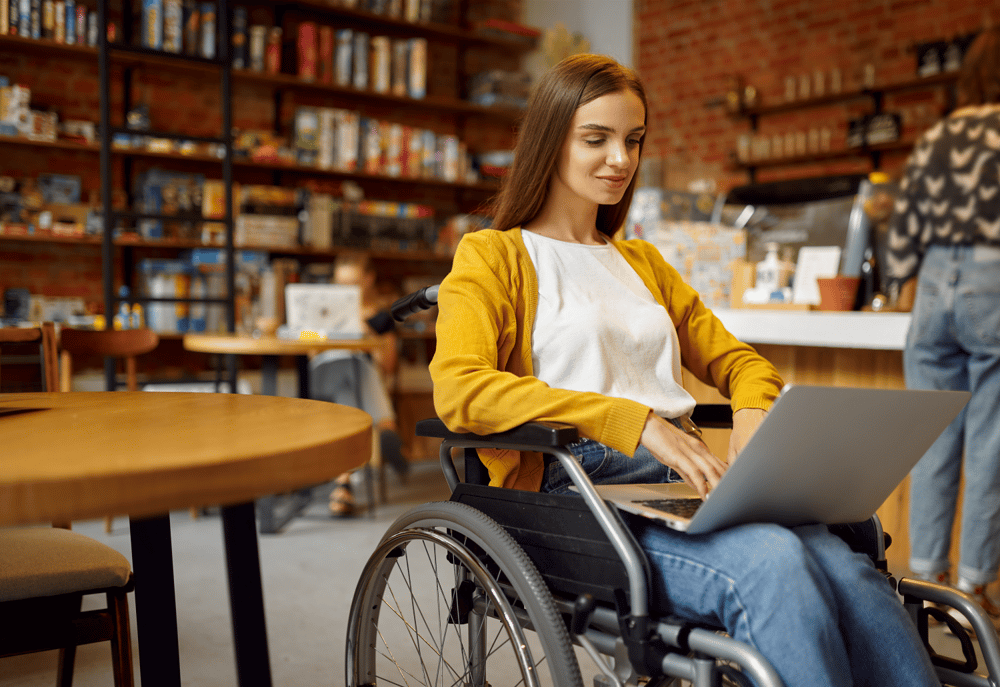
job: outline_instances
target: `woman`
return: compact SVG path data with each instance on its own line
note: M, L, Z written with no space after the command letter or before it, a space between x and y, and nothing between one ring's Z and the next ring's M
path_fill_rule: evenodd
M735 423L728 456L732 459L757 427L783 384L773 367L750 348L732 337L648 242L614 240L631 200L645 132L647 107L643 87L633 73L607 57L585 55L566 58L539 82L526 112L509 175L496 202L494 228L464 236L440 293L436 352L431 365L436 410L452 431L495 433L534 419L576 425L583 439L570 448L596 482L654 482L681 478L706 496L727 468L702 442L682 430L695 401L680 386L680 365L731 398ZM930 662L895 593L866 557L856 554L823 527L742 526L707 535L689 536L634 518L629 523L656 570L654 596L662 610L689 620L722 624L732 636L756 647L770 660L787 685L937 685ZM560 493L568 484L557 463L548 464L539 456L505 452L483 456L494 485Z
M969 403L911 472L910 510L911 570L921 577L947 583L950 578L949 554L961 473L965 475L957 588L973 595L996 624L1000 622L1000 608L986 593L987 585L996 580L1000 557L1000 427L995 420L1000 412L1000 291L997 287L1000 257L1000 28L986 29L968 49L958 83L958 109L921 136L907 163L890 228L888 264L890 294L909 294L916 281L916 298L904 352L904 372L908 388L967 390L973 392Z

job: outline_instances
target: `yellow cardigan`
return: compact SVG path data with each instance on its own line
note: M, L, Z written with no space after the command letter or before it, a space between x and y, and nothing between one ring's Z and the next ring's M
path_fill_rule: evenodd
M533 376L531 335L537 308L538 290L536 274L519 229L506 231L482 230L462 237L451 270L440 286L436 352L430 365L436 413L452 431L482 434L504 431L529 421L554 421L576 426L582 437L590 438L631 456L637 447L650 407L627 399L553 388ZM732 336L652 244L641 240L613 241L656 299L668 311L679 338L682 364L698 379L717 388L731 403L733 410L770 407L783 385L775 368L748 345ZM510 451L480 451L493 485L538 491L541 483L543 463L540 455Z

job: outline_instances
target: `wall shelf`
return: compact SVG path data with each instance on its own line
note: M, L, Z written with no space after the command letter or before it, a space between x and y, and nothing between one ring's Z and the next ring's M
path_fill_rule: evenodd
M842 106L852 102L869 100L871 104L871 115L883 112L884 99L886 95L909 91L944 87L952 90L948 110L954 105L953 90L958 78L957 72L946 72L931 76L915 78L864 89L847 91L811 98L745 108L736 112L731 116L748 119L752 130L756 132L760 118L832 106ZM805 155L793 155L734 162L730 168L747 171L753 184L758 169L807 164L837 159L868 158L875 170L880 168L882 153L910 150L915 141L901 141L890 143L809 153Z

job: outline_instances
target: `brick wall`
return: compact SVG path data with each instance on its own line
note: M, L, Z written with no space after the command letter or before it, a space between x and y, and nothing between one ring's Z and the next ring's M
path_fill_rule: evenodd
M1000 21L1000 12L990 0L661 0L634 0L635 64L648 88L650 129L646 156L661 159L665 184L680 189L693 179L713 178L721 190L749 180L745 172L733 169L729 161L740 134L751 132L747 120L730 117L721 106L705 106L725 93L734 75L757 87L761 104L784 102L785 77L840 69L844 91L859 86L866 63L875 66L875 86L907 80L917 73L913 44L945 39L979 30L991 17ZM831 147L842 147L848 119L871 109L862 101L761 118L758 132L763 135L828 127L832 133ZM944 91L938 89L887 97L884 110L903 113L905 139L911 139L934 122L946 103ZM871 170L865 161L841 160L760 170L758 180ZM904 151L885 155L882 169L897 173L907 155Z

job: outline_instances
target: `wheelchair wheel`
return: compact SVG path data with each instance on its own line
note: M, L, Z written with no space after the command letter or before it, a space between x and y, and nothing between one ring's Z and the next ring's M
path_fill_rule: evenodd
M504 529L483 513L461 503L446 502L421 505L395 521L366 565L354 595L348 626L346 666L348 686L391 685L454 685L480 687L507 685L583 687L580 671L566 625L535 566Z

